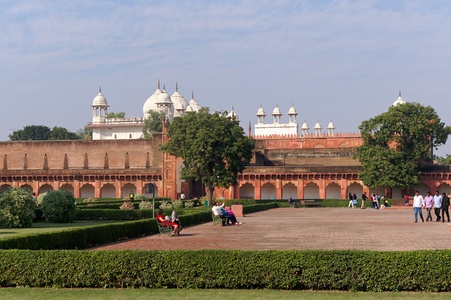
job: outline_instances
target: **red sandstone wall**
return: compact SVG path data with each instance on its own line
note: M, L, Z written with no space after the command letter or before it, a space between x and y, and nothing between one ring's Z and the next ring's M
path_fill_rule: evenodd
M67 157L67 163L68 169L83 169L85 166L85 153L87 156L89 169L104 169L105 165L105 157L107 153L108 161L107 165L109 169L124 169L126 166L126 158L128 153L128 168L147 168L146 164L154 168L162 168L162 155L158 148L161 141L161 136L156 135L153 140L119 140L97 141L35 141L13 142L0 142L0 164L3 170L23 170L26 160L27 170L38 169L44 169L46 158L48 169L53 170L64 169L65 154Z

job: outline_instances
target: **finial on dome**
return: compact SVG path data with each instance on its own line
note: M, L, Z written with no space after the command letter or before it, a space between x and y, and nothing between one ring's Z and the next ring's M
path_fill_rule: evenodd
M99 93L101 93L101 86L99 86Z
M157 88L160 89L160 80L158 80L158 83Z
M165 84L163 84L163 89L165 92Z
M194 91L192 89L192 99L194 99Z
M399 97L401 97L401 90L399 90Z
M178 83L176 81L176 92L178 92Z

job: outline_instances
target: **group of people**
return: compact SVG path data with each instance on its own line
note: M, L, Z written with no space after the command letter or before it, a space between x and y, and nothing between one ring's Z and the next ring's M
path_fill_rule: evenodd
M163 215L164 213L162 209L159 209L157 215L156 220L164 226L169 226L173 229L171 235L173 236L180 235L180 232L182 229L177 213L173 211L170 219L169 217Z
M445 214L447 218L447 222L450 222L449 212L450 198L450 193L447 194L445 193L440 194L438 190L433 197L429 191L423 199L423 196L419 194L417 190L413 199L414 217L416 224L418 221L418 215L423 223L424 221L422 210L425 207L427 216L426 218L426 222L433 221L432 212L432 208L434 211L436 222L445 222Z
M365 209L365 203L368 198L369 200L372 208L375 209L380 209L382 204L384 207L388 207L388 201L384 196L380 196L378 195L380 194L376 193L371 194L369 198L368 197L365 191L362 195L361 207L359 208L364 209ZM353 208L357 207L357 195L355 194L349 193L348 197L349 201L348 207Z
M240 224L237 220L235 215L231 209L229 207L225 208L225 203L219 204L219 202L216 202L214 206L212 207L212 211L215 216L219 216L222 220L222 226L231 225L238 225Z

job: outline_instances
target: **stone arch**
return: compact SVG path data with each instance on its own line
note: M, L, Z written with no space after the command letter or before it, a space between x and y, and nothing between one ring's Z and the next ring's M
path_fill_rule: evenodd
M340 185L335 182L333 182L326 186L326 199L341 199L341 189Z
M47 192L55 190L53 188L50 184L44 184L39 187L38 194L40 194L47 193Z
M349 143L347 142L345 142L341 144L340 143L339 147L349 147Z
M11 186L7 184L4 184L0 186L0 191L4 191L10 188L11 188Z
M419 191L420 195L423 195L423 197L425 196L427 192L431 192L432 195L436 194L435 193L435 189L433 192L427 184L423 183L420 183L415 187L414 192ZM441 192L440 189L439 191Z
M378 194L380 196L385 196L385 188L377 187L379 188L374 188L370 189L370 195L373 194Z
M128 184L123 185L121 192L121 197L124 198L128 197L131 191L132 193L132 190L135 195L136 193L136 187L135 185L131 183L126 183Z
M290 197L294 199L297 199L297 186L291 182L289 182L285 184L282 189L282 198L285 199L289 199Z
M447 193L445 194L451 193L451 186L447 183L441 183L437 188L437 190L441 193L439 194L443 193Z
M156 182L149 182L143 185L143 191L145 196L148 197L152 198L154 194L156 198L157 196L158 198L158 187ZM151 192L148 185L150 184L151 183L153 184L154 193L151 193Z
M253 199L255 198L254 191L254 186L251 184L247 182L240 186L239 190L240 198L245 199Z
M95 197L95 189L93 185L88 183L85 183L80 189L80 197L83 198L91 198Z
M67 183L63 185L59 188L62 189L66 190L72 193L73 195L74 193L74 188L71 184Z
M268 182L261 186L261 199L277 199L276 196L276 189L274 184L269 182Z
M31 194L33 193L33 189L32 186L31 186L28 184L24 184L20 187L25 190Z
M320 143L319 143L315 145L315 148L324 148L324 145Z
M304 199L319 199L319 186L314 182L310 182L304 186Z
M116 188L113 184L109 183L105 183L101 188L101 198L116 198Z
M358 182L352 182L352 183L348 185L347 192L347 196L350 193L355 194L360 199L363 193L363 186Z

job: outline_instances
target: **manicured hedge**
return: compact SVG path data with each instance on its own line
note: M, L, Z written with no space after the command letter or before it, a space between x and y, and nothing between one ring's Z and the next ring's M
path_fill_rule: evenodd
M54 232L23 235L7 238L0 239L0 249L31 249L35 250L40 249L82 249L136 237L158 233L158 228L155 220L151 219L142 219L142 220L122 222L98 225L74 228ZM184 226L199 224L211 221L211 213L204 211L179 216L180 220Z
M451 275L445 262L451 260L451 250L397 252L349 251L234 251L214 250L192 251L93 251L55 250L50 251L4 250L0 252L0 286L5 287L27 286L32 287L103 288L194 288L243 289L330 290L375 291L413 291L451 292Z

